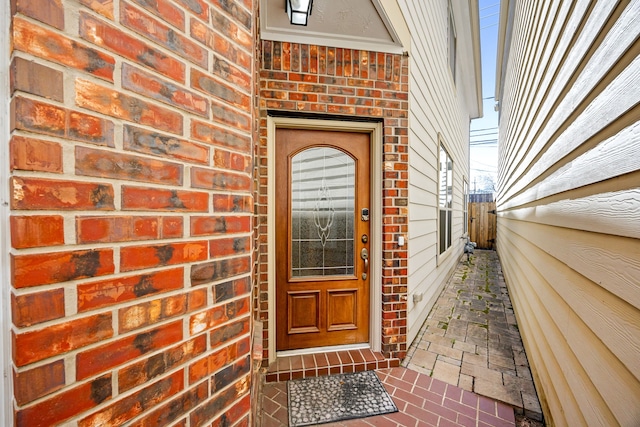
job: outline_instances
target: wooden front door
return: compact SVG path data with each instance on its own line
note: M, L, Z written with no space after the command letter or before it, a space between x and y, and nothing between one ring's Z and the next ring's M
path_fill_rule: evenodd
M278 351L369 342L369 252L370 243L369 209L370 195L370 134L318 130L278 129L276 139L276 346Z

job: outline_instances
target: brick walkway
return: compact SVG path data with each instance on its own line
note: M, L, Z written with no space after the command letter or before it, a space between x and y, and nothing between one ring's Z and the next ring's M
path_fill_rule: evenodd
M492 251L476 251L469 264L463 256L410 349L402 367L382 369L376 371L399 409L398 413L323 425L348 427L361 426L419 427L428 426L515 426L515 413L526 415L533 420L541 419L541 411L497 255ZM264 384L261 417L256 425L264 427L283 427L288 425L286 382L271 382Z
M523 414L535 420L542 420L541 410L515 317L496 251L476 250L468 263L465 256L460 261L455 272L442 292L403 362L403 366L416 371L428 374L447 383L512 405L518 414Z
M406 368L399 367L375 371L392 397L400 412L396 413L333 423L323 424L323 426L346 427L368 427L372 426L395 427L467 426L480 427L511 427L515 425L514 412L510 406L465 390ZM262 421L257 424L263 427L284 427L288 425L287 399L286 382L266 383L263 390Z

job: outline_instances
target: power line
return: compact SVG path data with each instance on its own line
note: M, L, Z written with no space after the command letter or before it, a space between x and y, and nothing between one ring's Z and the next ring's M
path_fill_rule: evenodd
M482 146L497 145L497 140L493 139L495 140L474 141L469 144L471 146Z
M495 128L479 129L468 131L474 133L483 132L498 133L498 129L496 126Z
M476 133L472 135L470 135L470 138L477 138L491 136L498 137L498 131L492 131L490 132Z
M495 24L488 25L484 27L481 27L480 30L483 30L488 28L493 27L498 25L498 23L493 23Z
M482 131L481 133L477 132L474 132L473 135L471 135L472 138L475 137L487 135L494 135L498 133L498 130L488 130L486 131Z
M482 139L479 141L469 141L470 144L487 144L491 143L492 144L498 142L498 140L496 139Z
M485 10L488 9L492 8L499 5L501 3L495 3L495 4L479 9L480 12Z
M483 16L485 17L480 17L480 20L485 19L489 17L495 16L499 14L499 12L495 12L497 13L493 13L489 15Z
M477 131L471 132L476 135L477 137L479 133L491 133L496 134L498 133L498 129L496 128L492 129L488 129L481 131Z
M476 132L490 130L495 130L493 129L497 130L498 129L497 125L496 127L487 128L479 129L473 129L469 131L472 132Z

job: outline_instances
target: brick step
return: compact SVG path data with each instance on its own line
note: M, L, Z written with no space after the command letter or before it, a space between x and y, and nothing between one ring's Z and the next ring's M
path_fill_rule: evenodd
M266 375L266 382L274 382L318 376L392 368L400 366L400 359L393 358L387 359L379 352L375 352L369 349L335 351L312 354L278 357L276 361L269 365Z

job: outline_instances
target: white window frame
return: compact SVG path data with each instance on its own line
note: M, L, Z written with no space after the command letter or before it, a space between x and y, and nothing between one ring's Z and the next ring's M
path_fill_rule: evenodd
M453 225L453 181L454 177L453 172L453 160L443 141L440 138L438 160L438 255L442 255L452 247Z
M468 179L465 177L463 180L463 194L462 198L463 208L463 235L468 236L469 229L468 226L468 221L469 223L468 217L469 195L469 188Z
M453 7L450 0L448 3L448 35L447 39L448 45L448 60L450 69L455 83L456 79L457 46L457 34L455 26L455 20L454 18Z

